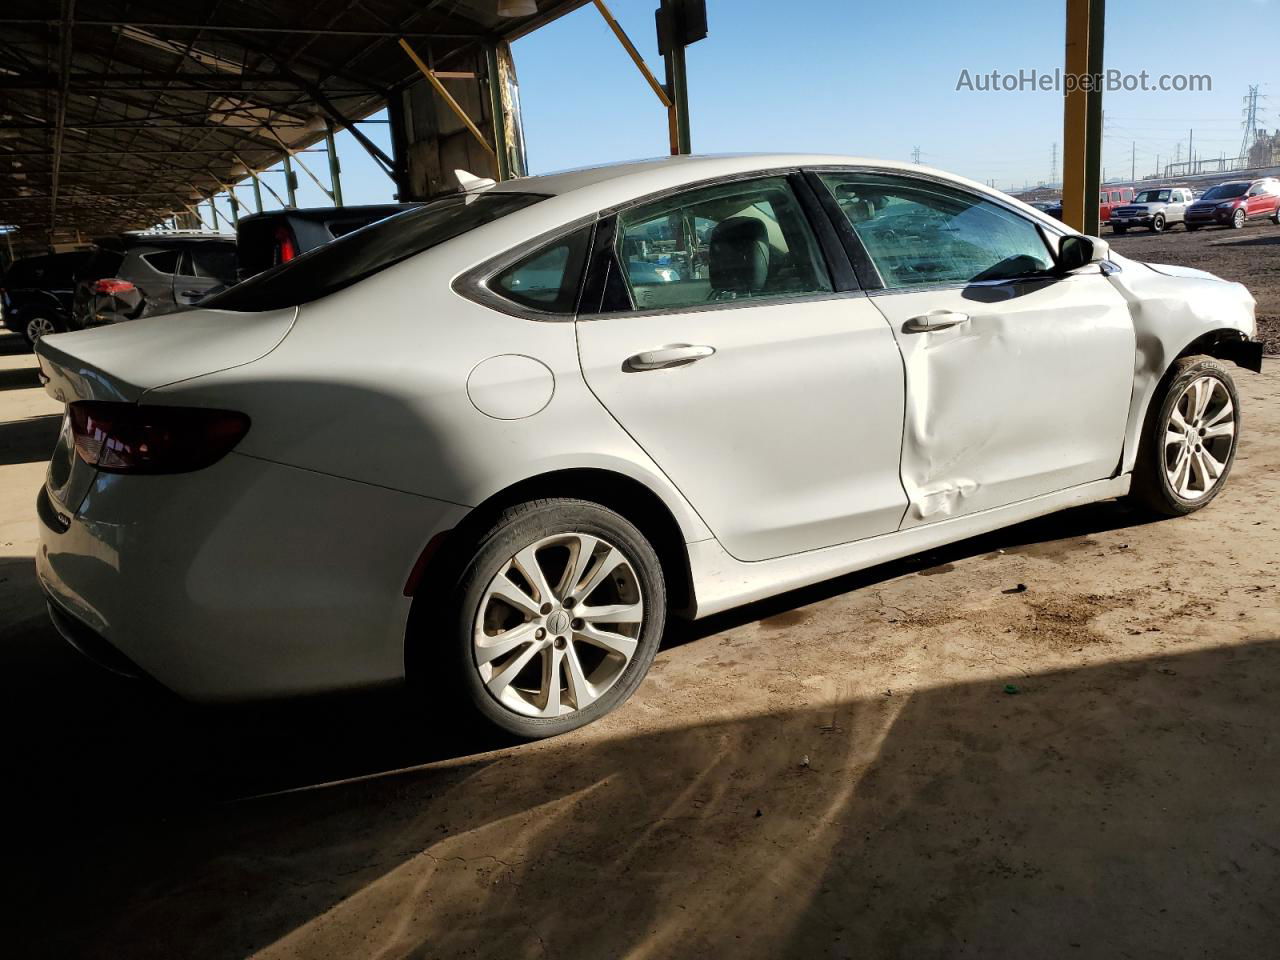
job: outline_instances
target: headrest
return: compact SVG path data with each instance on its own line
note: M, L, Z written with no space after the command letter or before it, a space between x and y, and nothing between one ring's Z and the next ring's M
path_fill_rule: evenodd
M748 217L733 217L719 223L711 233L709 244L709 279L712 290L746 293L763 289L768 279L770 252L767 229L762 221Z

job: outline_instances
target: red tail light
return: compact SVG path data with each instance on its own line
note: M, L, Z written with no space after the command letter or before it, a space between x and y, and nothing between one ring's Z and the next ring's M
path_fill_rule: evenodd
M76 453L87 463L110 473L159 474L189 472L209 466L231 451L248 431L251 419L243 413L215 409L137 405L123 402L77 401L68 406Z
M298 254L296 242L290 230L284 225L278 225L275 230L274 237L276 248L276 264L285 263L295 258Z
M92 286L92 289L95 294L106 294L115 295L132 291L136 288L131 282L114 278L106 278L95 281Z

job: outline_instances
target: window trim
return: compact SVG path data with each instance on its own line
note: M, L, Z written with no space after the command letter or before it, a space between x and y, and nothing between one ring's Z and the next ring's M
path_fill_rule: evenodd
M888 288L865 247L848 219L839 208L832 193L819 176L823 173L861 173L885 175L941 186L994 205L1024 220L1037 229L1052 257L1060 240L1073 233L1048 223L998 198L974 191L945 177L873 165L824 165L804 168L805 174L845 246L860 281L868 296L894 295L1007 285L1011 283L1035 281L1039 278L1010 278L963 282L947 282L909 287Z
M477 304L517 318L540 322L573 322L578 315L591 271L600 215L591 214L529 239L461 273L450 286L454 293ZM573 311L565 313L538 310L508 299L489 285L495 277L527 257L555 244L586 228L591 228L592 232L587 244L587 260L584 266Z
M843 246L804 176L804 171L797 167L763 169L713 177L660 190L602 210L587 270L585 294L580 300L578 319L584 321L699 313L796 303L804 303L865 296ZM618 214L705 188L753 180L785 178L813 236L833 290L709 302L699 304L636 309L612 311L601 312L607 272L616 261L615 246ZM585 309L592 303L595 309Z

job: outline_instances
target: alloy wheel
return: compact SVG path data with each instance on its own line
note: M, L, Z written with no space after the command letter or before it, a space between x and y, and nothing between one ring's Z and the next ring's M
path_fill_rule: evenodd
M1246 221L1246 213L1242 210L1236 210L1233 215L1232 226L1237 229L1243 228Z
M557 718L587 708L618 682L636 654L645 613L640 583L632 563L617 547L602 538L584 533L566 533L543 538L510 557L487 585L477 610L473 630L473 659L486 690L506 708L526 717Z
M25 328L26 337L33 345L42 337L56 332L56 328L52 320L43 316L37 316L28 321Z
M1216 488L1227 468L1236 434L1237 415L1229 393L1224 383L1215 377L1205 376L1191 381L1171 409L1165 433L1164 452L1165 471L1170 487L1177 496L1186 501L1196 501L1204 498Z

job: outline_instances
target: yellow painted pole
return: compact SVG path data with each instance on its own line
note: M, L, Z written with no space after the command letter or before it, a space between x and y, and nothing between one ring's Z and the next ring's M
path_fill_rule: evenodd
M435 90L488 153L496 158L496 151L458 103L449 93L442 83L421 59L405 39L401 38L398 43L432 85ZM495 124L500 122L500 118L494 117Z
M1077 86L1066 90L1064 101L1063 178L1062 188L1063 222L1077 230L1083 230L1085 225L1085 180L1087 125L1087 93ZM1090 0L1066 0L1066 40L1064 72L1070 77L1082 77L1088 73Z

